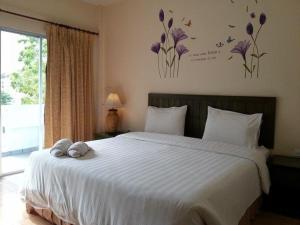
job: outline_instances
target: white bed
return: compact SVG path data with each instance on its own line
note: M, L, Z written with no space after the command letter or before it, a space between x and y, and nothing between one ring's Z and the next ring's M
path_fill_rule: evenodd
M221 143L204 141L200 139L171 135L166 135L151 133L137 132L122 135L109 139L87 142L90 147L94 149L81 159L66 158L56 158L50 155L48 151L40 151L32 154L25 172L26 177L22 193L26 201L35 207L50 209L59 217L65 221L73 224L88 225L227 225L237 225L247 209L263 192L268 193L270 184L265 151L248 149L243 147Z

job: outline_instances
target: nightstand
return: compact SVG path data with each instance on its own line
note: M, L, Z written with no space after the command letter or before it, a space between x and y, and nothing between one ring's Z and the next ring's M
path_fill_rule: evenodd
M109 138L115 137L121 134L124 134L130 132L128 131L117 131L119 132L107 133L108 132L96 133L94 135L94 139L97 140Z
M270 161L269 166L271 181L271 187L270 194L267 199L267 208L272 211L294 217L300 218L300 158L285 156L273 155Z

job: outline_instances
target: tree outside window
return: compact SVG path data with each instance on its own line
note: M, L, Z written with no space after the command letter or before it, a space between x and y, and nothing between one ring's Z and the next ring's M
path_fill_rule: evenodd
M24 46L24 47L20 52L18 60L23 65L21 70L13 73L8 77L10 77L11 87L17 92L22 94L21 101L22 104L39 104L39 69L40 39L38 38L28 36L24 36L18 42ZM45 73L47 53L47 43L46 39L42 39L42 74L42 86L45 87ZM9 102L12 100L9 96L3 94L3 99ZM45 88L42 88L42 99L44 99ZM2 93L1 95L1 103L2 101Z

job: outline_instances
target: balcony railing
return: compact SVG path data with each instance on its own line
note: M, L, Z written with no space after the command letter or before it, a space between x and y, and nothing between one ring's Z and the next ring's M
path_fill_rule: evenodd
M33 151L38 150L40 145L40 139L42 138L42 134L43 130L41 120L41 108L44 109L39 105L1 105L2 133L2 147L1 145L2 153L2 157L14 155L27 153Z

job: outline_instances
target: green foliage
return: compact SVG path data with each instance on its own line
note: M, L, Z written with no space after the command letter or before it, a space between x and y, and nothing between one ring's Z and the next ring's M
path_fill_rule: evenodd
M39 49L40 45L39 42L39 38L25 36L23 39L19 40L19 44L21 44L24 46L22 50L19 55L18 61L23 64L21 71L15 72L10 75L10 79L12 88L16 91L23 94L23 96L21 100L22 104L39 104ZM43 77L42 82L43 88L45 85L45 71L46 65L47 45L46 40L42 40L42 56L43 60L42 66L43 70L42 77ZM43 94L42 98L44 98L44 88L43 89Z
M12 101L12 97L7 93L2 91L0 95L1 99L0 97L0 101L1 105L9 105L11 102Z

